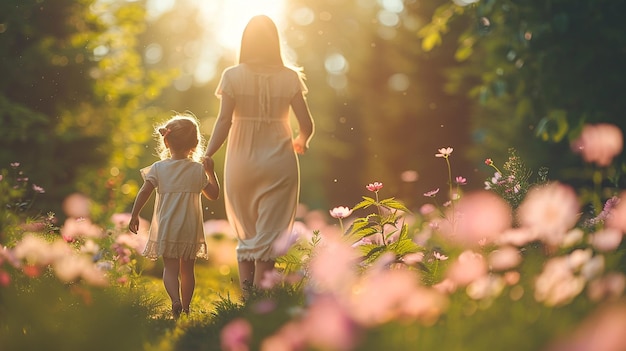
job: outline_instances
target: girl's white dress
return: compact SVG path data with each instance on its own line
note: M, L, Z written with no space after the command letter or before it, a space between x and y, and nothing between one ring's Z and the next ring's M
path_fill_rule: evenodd
M290 102L297 93L306 92L306 87L296 71L283 66L256 68L243 63L224 70L216 94L219 98L223 93L235 99L235 106L226 149L224 185L225 208L230 223L238 238L237 254L238 260L274 260L279 254L273 250L272 245L281 234L291 231L298 201L300 184L299 165L292 143L292 130L289 122Z
M208 183L208 178L204 171L203 165L190 159L164 159L140 170L144 180L153 184L156 190L154 210L149 233L149 239L143 253L147 257L154 260L160 257L189 259L202 258L208 258L207 249L204 233L201 197L201 191Z

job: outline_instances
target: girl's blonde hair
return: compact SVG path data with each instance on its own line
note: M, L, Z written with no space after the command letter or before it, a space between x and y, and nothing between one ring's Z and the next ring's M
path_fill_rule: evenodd
M166 122L156 127L155 130L158 142L157 147L157 154L161 159L165 159L171 157L170 149L181 151L186 151L190 152L190 158L199 162L204 154L204 140L200 132L198 119L193 114L189 113L177 114L172 117ZM169 150L165 143L166 139L169 146Z

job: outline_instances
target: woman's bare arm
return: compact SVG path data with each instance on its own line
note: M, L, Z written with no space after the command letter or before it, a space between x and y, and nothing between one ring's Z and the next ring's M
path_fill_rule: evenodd
M294 147L298 153L303 154L308 149L310 141L314 133L314 123L307 104L302 93L297 93L291 101L291 106L298 122L299 128L298 135L294 141Z
M224 93L221 98L220 109L218 116L213 129L213 132L210 138L206 152L206 156L212 157L224 143L228 135L232 122L232 116L235 106L235 99Z

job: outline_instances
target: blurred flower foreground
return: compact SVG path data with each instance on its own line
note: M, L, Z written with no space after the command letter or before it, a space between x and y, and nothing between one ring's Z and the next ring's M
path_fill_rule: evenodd
M609 174L616 174L612 161L622 150L622 133L610 125L587 126L572 147L601 177L594 176L589 189L580 189L549 178L548 169L529 170L513 148L502 166L488 158L484 164L495 172L487 179L476 180L453 173L454 148L445 146L432 155L442 159L442 173L447 175L446 189L436 188L422 195L430 202L413 211L394 198L384 196L384 183L376 181L364 186L365 195L355 206L340 206L323 212L301 210L293 232L287 233L274 245L280 256L275 272L264 277L261 287L251 287L247 299L234 302L227 296L216 302L209 320L203 325L198 342L204 349L237 351L320 350L578 350L599 351L626 350L626 265L624 237L626 230L626 191L610 186ZM66 327L116 349L146 349L150 342L142 339L149 331L155 308L139 279L146 263L137 256L144 244L144 236L131 236L126 232L127 215L119 214L112 217L107 231L89 221L88 214L68 218L60 228L56 228L53 214L25 220L30 201L46 191L20 178L18 165L12 165L0 178L3 199L0 262L0 342L12 349L18 346L42 347L28 335L52 335ZM41 303L52 304L76 320L57 320L36 315ZM232 239L223 223L207 222L207 235L223 234ZM483 190L464 191L465 185L474 182L485 185ZM78 341L52 340L70 346L85 346ZM126 345L113 345L127 334ZM124 318L110 311L124 309ZM97 312L97 324L87 316ZM105 337L116 333L115 342Z

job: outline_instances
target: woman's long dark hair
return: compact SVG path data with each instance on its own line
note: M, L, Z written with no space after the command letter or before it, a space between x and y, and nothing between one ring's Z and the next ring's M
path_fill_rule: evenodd
M268 16L263 15L259 15L251 18L244 30L242 37L239 55L239 63L246 63L272 65L284 65L281 53L278 31L276 25Z

